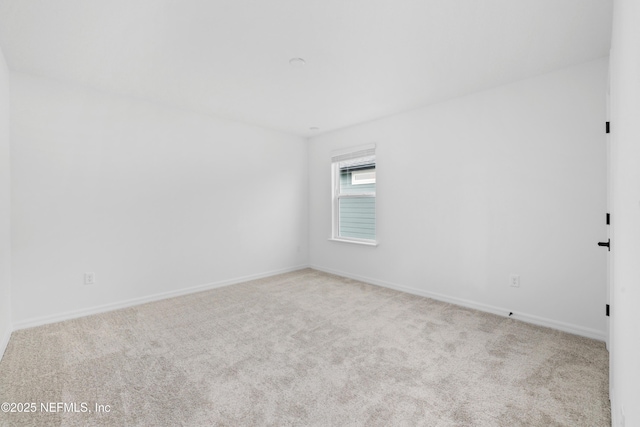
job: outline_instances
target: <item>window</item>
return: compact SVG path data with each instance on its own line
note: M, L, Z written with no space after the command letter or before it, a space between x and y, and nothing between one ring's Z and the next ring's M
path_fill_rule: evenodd
M362 171L353 171L351 174L352 181L351 184L354 185L371 184L375 184L376 175L375 174L375 170L371 171L372 170L364 170Z
M332 180L333 196L332 207L333 211L332 238L336 240L372 245L376 245L376 167L375 144L334 153L332 157Z

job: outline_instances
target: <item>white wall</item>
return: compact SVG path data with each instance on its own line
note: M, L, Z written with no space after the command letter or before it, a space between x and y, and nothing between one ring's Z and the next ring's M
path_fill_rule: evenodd
M11 311L10 256L11 249L10 244L10 138L10 99L9 95L10 91L9 72L2 50L0 48L0 359L4 351L12 330Z
M611 249L613 279L611 309L611 390L613 426L640 426L640 337L640 119L640 56L638 50L638 41L640 37L640 4L635 0L615 0L611 57L611 124L612 226Z
M303 139L247 125L222 120L141 101L114 96L12 72L11 79L11 114L13 319L17 328L82 314L128 302L138 302L153 295L176 292L206 284L219 284L297 268L307 264L307 147ZM97 285L83 285L83 272L96 272Z
M600 60L314 138L310 142L310 262L313 267L504 314L515 312L515 317L597 338L605 339L606 251L595 244L606 237L606 155L604 127L607 59ZM328 241L331 233L330 151L367 143L377 143L377 222L379 246L374 248ZM509 288L509 274L521 275L521 288Z

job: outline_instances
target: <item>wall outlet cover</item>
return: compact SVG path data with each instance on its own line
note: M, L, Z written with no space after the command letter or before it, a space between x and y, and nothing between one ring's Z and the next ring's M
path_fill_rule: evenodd
M91 272L86 272L84 275L84 284L87 285L94 285L95 283L95 273Z
M513 287L520 287L520 276L518 275L511 275L510 278L510 286Z

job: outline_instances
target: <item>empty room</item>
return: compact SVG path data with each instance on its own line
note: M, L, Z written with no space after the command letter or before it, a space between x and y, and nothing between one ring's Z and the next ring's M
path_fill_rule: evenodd
M640 2L633 0L311 0L0 1L0 426L640 426L640 55Z

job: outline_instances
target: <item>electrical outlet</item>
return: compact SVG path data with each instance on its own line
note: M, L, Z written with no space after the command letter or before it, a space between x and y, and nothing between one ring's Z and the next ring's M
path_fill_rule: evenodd
M84 275L84 284L87 285L94 285L96 282L95 273L93 272L86 272Z
M520 287L520 276L518 275L511 275L510 278L510 286L513 287Z

